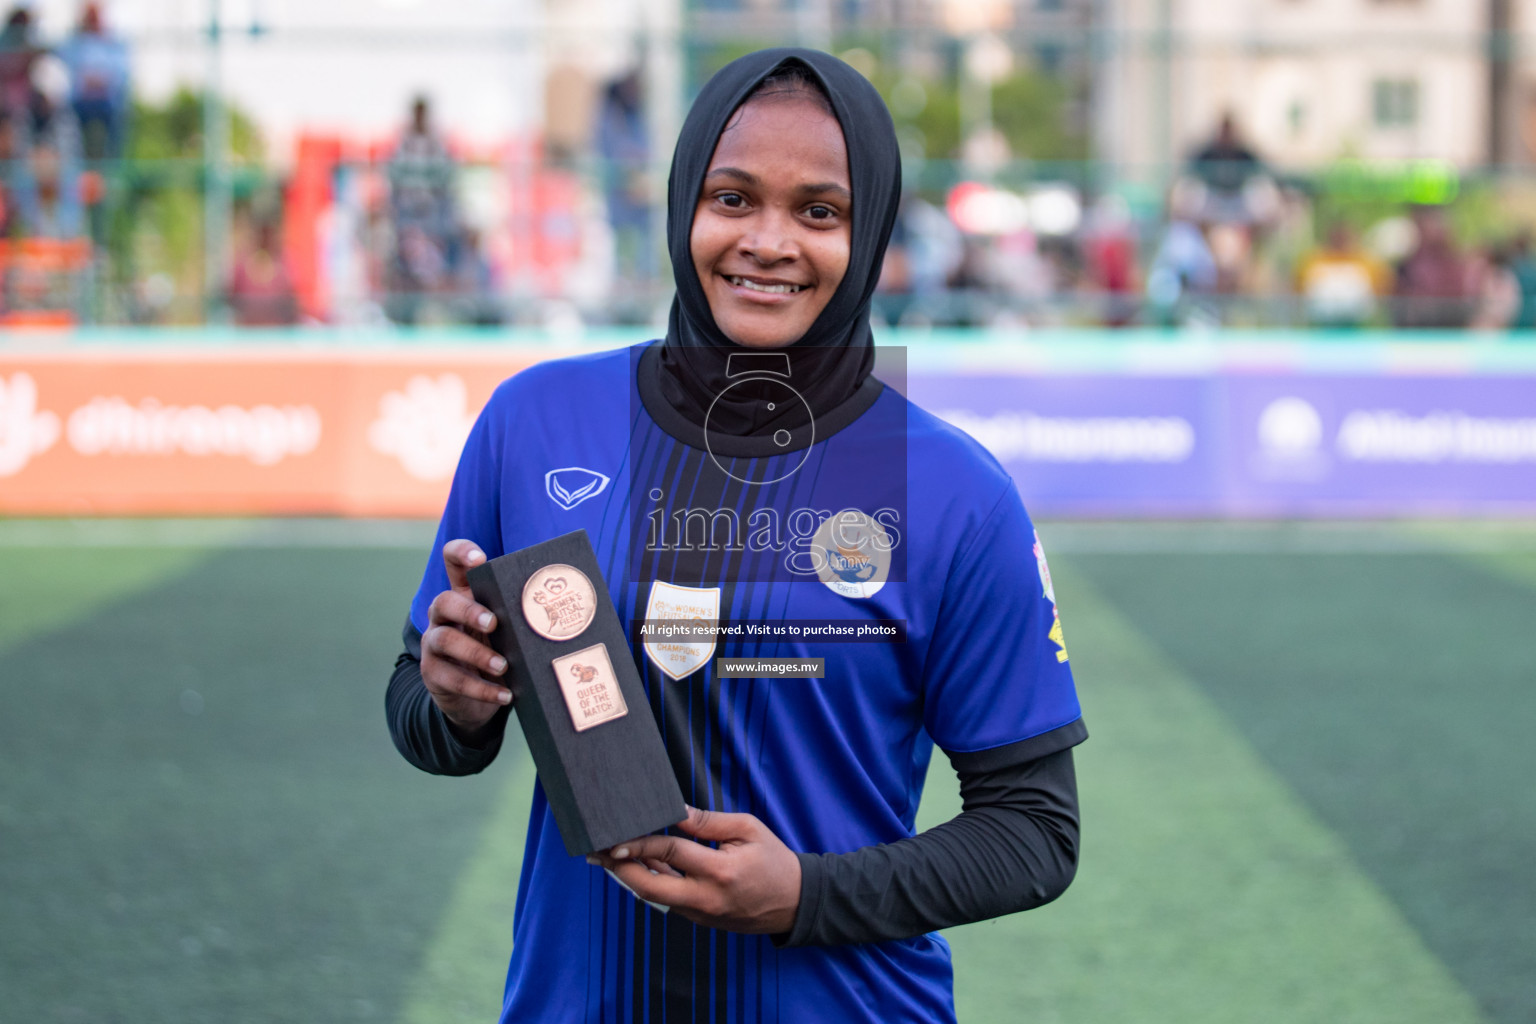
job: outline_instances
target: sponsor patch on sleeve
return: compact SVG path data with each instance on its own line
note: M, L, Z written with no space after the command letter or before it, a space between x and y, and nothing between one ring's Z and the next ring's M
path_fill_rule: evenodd
M1061 663L1068 661L1068 654L1064 642L1064 635L1056 602L1050 571L1040 538L1036 530L1034 537L1033 551L1036 561L1044 596L1052 605L1053 624L1047 636L1059 649L1055 652L1057 661Z

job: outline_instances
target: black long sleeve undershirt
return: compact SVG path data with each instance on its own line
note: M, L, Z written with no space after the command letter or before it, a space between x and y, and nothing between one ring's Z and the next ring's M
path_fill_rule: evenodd
M839 854L798 853L802 871L801 900L793 931L775 941L788 946L845 944L899 939L1038 907L1057 898L1075 875L1079 832L1075 775L1071 749L1063 749L1036 759L987 771L958 769L963 809L957 817L910 838Z
M790 946L845 944L898 939L1037 907L1059 897L1074 877L1078 851L1079 817L1071 746L1087 736L1080 720L1033 740L992 751L949 754L961 782L962 812L953 819L913 837L844 853L798 853L802 874L800 907L791 933L773 937L776 944ZM499 753L508 713L504 707L475 742L459 735L429 696L421 677L419 635L407 624L406 649L397 660L385 699L389 729L396 748L415 766L433 774L468 775L484 770Z
M405 647L397 659L386 695L386 711L390 735L397 749L407 761L419 769L434 774L456 776L476 774L490 765L500 751L509 708L502 708L487 725L480 738L473 742L455 730L425 687L420 666L421 636L408 620L403 631Z

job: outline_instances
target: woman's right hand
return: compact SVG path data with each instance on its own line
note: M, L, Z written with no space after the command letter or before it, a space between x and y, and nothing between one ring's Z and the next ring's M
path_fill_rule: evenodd
M489 680L505 675L508 663L488 645L487 638L496 626L494 614L475 601L467 581L467 570L484 562L487 556L472 541L457 538L444 545L442 552L450 589L438 594L429 608L429 626L422 638L421 675L432 698L463 739L476 739L499 710L513 700L510 689Z

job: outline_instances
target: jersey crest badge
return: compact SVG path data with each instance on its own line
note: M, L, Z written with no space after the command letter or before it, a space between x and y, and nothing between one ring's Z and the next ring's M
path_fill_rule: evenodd
M568 511L580 503L601 493L611 480L608 476L580 467L567 467L549 471L545 474L546 492L557 505Z
M858 599L872 597L885 585L890 569L892 542L883 525L868 515L856 509L846 509L823 520L811 542L819 578L827 587L843 597Z
M652 585L645 613L646 622L679 621L712 627L718 627L721 589L686 587L655 580ZM679 680L701 669L715 653L718 640L712 637L706 640L664 638L644 641L645 656L671 679Z
M1051 575L1041 541L1037 530L1034 535L1033 550L1043 590L1043 596L1050 601L1052 607L1053 623L1047 637L1060 649L1056 652L1056 658L1059 663L1067 662L1068 656L1064 643L1064 635L1059 616Z

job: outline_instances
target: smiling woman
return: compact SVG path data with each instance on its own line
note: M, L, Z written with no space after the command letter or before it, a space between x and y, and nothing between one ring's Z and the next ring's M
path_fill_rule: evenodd
M876 378L868 311L900 198L900 160L891 118L875 88L846 63L814 50L756 52L723 68L702 90L680 133L669 183L668 240L677 290L665 339L619 352L543 363L502 384L469 434L386 700L395 743L413 764L445 775L478 773L496 757L513 697L508 664L484 642L498 624L466 587L469 568L573 530L586 529L632 649L648 698L632 711L654 715L690 813L673 829L570 858L542 791L534 792L502 1021L695 1020L829 1024L955 1020L948 949L933 930L1038 906L1055 898L1074 876L1078 830L1072 747L1086 738L1042 550L1012 480L980 446ZM934 746L957 768L964 809L951 820L917 835L913 818ZM675 607L734 631L689 642L647 640L642 625ZM591 501L568 502L546 487L549 472L590 474L614 485ZM797 679L767 667L745 676L722 665L783 659L816 671ZM886 643L833 641L896 623L903 638ZM766 540L778 522L797 540L779 548Z
M672 434L695 434L706 421L715 450L743 454L791 451L810 445L810 432L796 431L810 419L821 436L861 415L877 397L869 378L875 360L868 312L900 200L900 156L890 115L874 87L846 65L811 51L764 51L722 70L696 100L679 135L669 187L668 243L678 287L665 342L642 360L638 382L647 405L657 407ZM798 402L771 402L771 385L733 380L730 358L744 349L784 351ZM797 435L788 447L754 446L781 430Z
M716 324L731 341L746 348L780 348L799 340L809 330L840 285L849 264L852 204L845 139L826 96L802 73L793 77L783 73L766 81L737 112L720 137L696 207L690 241L693 264Z

